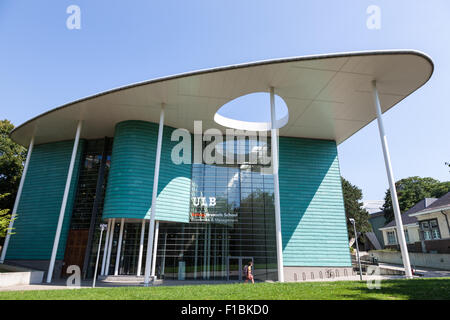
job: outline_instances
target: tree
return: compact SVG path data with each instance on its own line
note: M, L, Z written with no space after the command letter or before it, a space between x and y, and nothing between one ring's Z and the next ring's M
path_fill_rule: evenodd
M2 238L6 237L7 230L11 218L10 209L0 209L0 238ZM0 200L1 200L11 195L9 194L0 194Z
M362 190L345 179L346 178L341 177L343 191L345 211L346 215L348 234L349 232L349 239L355 237L354 232L352 224L349 222L349 218L354 218L357 227L357 231L363 233L370 231L371 227L368 220L369 216L368 212L362 207Z
M421 177L415 176L399 180L396 183L397 195L401 214L407 211L417 203L425 198L438 198L450 191L450 182L441 182L438 180L428 177L423 178ZM394 220L394 213L393 211L390 190L388 189L385 194L385 202L383 206L384 214L387 222Z
M0 120L0 238L4 237L3 233L6 232L5 225L8 226L10 217L10 213L12 210L23 168L23 164L26 157L26 149L12 141L9 135L15 126L10 121L6 120Z

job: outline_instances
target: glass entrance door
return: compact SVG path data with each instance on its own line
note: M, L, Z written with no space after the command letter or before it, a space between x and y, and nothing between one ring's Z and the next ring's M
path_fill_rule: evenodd
M244 277L243 272L244 266L250 261L254 262L254 261L253 257L237 257L229 256L227 262L227 280L230 281L242 281Z

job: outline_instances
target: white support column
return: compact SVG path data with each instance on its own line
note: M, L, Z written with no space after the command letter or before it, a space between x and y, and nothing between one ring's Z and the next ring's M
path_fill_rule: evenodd
M277 259L278 273L278 282L284 282L283 254L282 249L282 239L281 222L280 203L279 184L278 169L279 165L278 148L278 138L276 126L276 117L275 104L274 89L272 86L270 89L270 97L271 119L271 139L272 161L273 172L274 182L274 198L276 234Z
M120 227L118 244L117 248L115 264L114 275L116 276L118 275L119 265L120 265L121 253L122 242L124 225L124 218L122 218Z
M104 274L106 261L107 255L108 250L109 238L111 227L111 219L108 219L107 234L106 232L105 240L105 244L103 252L102 263L101 270L100 274L103 276Z
M149 232L148 236L147 249L146 263L145 268L144 285L148 287L150 277L151 269L151 261L153 253L154 232L156 211L157 191L158 187L159 173L160 163L162 144L162 138L164 122L164 104L162 104L161 107L158 135L154 174L152 195L151 212L149 227Z
M111 224L111 229L109 242L108 247L107 259L105 267L105 274L103 275L109 275L110 264L110 260L112 252L112 246L114 234L115 226L115 218L113 218Z
M51 283L57 253L63 221L64 221L64 217L71 183L78 147L82 126L82 121L79 119L78 123L74 143L68 173L65 187L61 206L55 237L51 257L47 277L47 283Z
M145 219L142 220L141 230L140 241L139 252L137 270L137 276L141 276L142 259L143 255L144 240L145 232Z
M18 207L20 200L25 179L34 144L34 135L30 141L28 149L27 156L19 185L18 191L16 197L12 213L10 222L8 228L2 251L0 258L0 263L4 263L6 255L12 230L13 230L14 221L16 216Z
M400 246L402 258L405 269L405 274L407 278L412 278L412 274L409 256L404 232L403 231L403 226L400 209L399 207L396 189L387 141L387 138L385 133L379 97L375 79L372 84L374 103L376 111L379 131L383 152L386 169L387 174L390 188L390 192L391 196L397 230L398 238Z
M156 263L157 253L158 240L159 232L159 221L156 221L155 233L154 238L154 244L153 257L151 273L151 277L154 279L156 279L155 274Z

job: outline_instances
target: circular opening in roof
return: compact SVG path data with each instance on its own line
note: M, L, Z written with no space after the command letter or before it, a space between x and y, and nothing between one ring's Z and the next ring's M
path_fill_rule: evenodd
M214 121L219 124L226 127L243 130L258 131L266 131L271 129L270 93L264 92L258 92L245 95L237 98L225 104L218 110L214 116ZM274 127L278 129L287 124L289 117L288 107L284 101L280 96L275 95L275 109L276 119Z

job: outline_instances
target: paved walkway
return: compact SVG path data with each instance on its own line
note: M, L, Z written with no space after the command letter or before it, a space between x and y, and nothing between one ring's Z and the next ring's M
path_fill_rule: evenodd
M415 267L414 270L416 275L426 278L439 277L450 277L450 270L441 270L429 268L421 267ZM400 271L404 271L404 267L401 265L392 264L384 263L379 263L379 267L390 270Z

